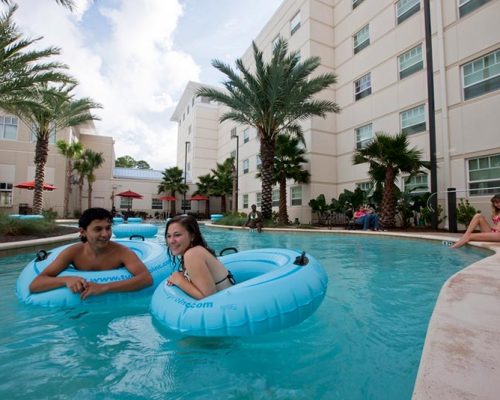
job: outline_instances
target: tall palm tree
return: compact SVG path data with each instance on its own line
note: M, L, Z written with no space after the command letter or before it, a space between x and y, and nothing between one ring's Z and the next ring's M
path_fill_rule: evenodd
M226 196L233 194L233 170L234 158L229 156L223 163L217 163L215 169L211 169L215 179L214 194L216 196L221 196L221 212L225 213L227 210L226 202L227 204Z
M431 163L421 160L422 151L415 148L409 149L409 142L406 133L400 133L395 136L391 136L382 132L378 132L373 140L367 147L356 150L353 156L353 164L369 163L369 175L374 182L384 182L383 196L381 204L381 211L382 215L381 222L384 227L392 227L395 225L396 205L396 187L395 183L397 176L400 172L408 173L412 174L420 172L422 168L429 168Z
M38 88L36 99L40 106L30 107L19 110L19 116L26 124L32 128L32 133L36 139L35 154L35 185L33 199L33 213L40 214L42 210L43 198L43 193L42 188L49 148L49 138L55 131L69 127L79 125L91 120L99 119L89 111L101 106L88 98L78 99L75 100L72 92L74 85L67 86L49 87L41 84Z
M60 140L56 142L60 155L61 153L66 159L66 180L64 196L64 203L63 214L65 218L69 218L69 198L72 191L72 175L74 167L73 164L75 160L79 158L83 150L83 147L81 143L77 141L72 143L71 144L63 140Z
M288 53L288 43L281 37L273 49L273 54L269 63L264 62L262 53L253 42L255 70L254 75L243 63L241 59L236 60L237 73L228 65L218 60L213 60L212 65L228 77L224 84L226 92L208 88L199 88L197 95L209 98L231 108L221 116L220 121L230 120L255 127L260 141L260 152L262 163L262 214L265 219L272 218L272 195L274 160L276 137L280 133L303 138L303 133L300 121L316 116L325 117L327 112L339 112L339 106L332 101L314 99L314 96L336 82L336 76L330 73L311 75L320 66L320 59L314 56L301 62L299 51Z
M82 169L87 180L88 188L88 208L92 208L92 202L93 184L96 179L94 172L103 164L105 160L102 152L96 152L90 149L85 149L81 155L81 159L84 165Z
M197 185L198 189L194 194L198 194L203 195L209 198L212 194L213 196L216 192L216 186L217 184L215 176L209 173L209 174L199 176ZM209 199L205 201L205 213L208 219L210 215L210 207L209 203L210 203Z
M308 183L310 176L309 171L303 169L303 165L308 161L305 158L305 149L299 146L299 140L296 138L292 138L286 135L278 135L276 140L275 167L273 177L274 183L278 183L280 195L279 202L279 212L278 216L280 224L286 224L289 222L286 202L287 197L286 192L286 183L287 179L291 179L297 183Z
M183 171L177 167L173 167L167 168L162 172L163 177L161 182L158 186L158 194L164 193L168 193L172 196L175 197L176 192L180 192L182 194L186 193L189 189L188 185L184 183ZM176 207L175 201L170 201L170 212L173 217L176 213Z
M60 71L67 68L63 63L45 61L48 58L59 54L60 50L54 46L40 50L33 49L35 42L40 41L41 37L33 39L24 38L12 20L13 15L18 6L12 6L6 12L0 15L0 108L13 113L17 114L18 109L41 107L37 100L37 85L53 82L66 83L75 83L74 79Z

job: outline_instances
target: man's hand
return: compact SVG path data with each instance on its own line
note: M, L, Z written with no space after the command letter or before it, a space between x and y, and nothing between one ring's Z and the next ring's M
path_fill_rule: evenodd
M81 277L71 276L69 277L65 277L66 286L74 293L80 293L84 291L88 286L89 282L88 282L83 278Z
M84 300L90 296L100 295L106 291L106 289L105 285L92 282L87 282L87 287L81 293L81 299Z

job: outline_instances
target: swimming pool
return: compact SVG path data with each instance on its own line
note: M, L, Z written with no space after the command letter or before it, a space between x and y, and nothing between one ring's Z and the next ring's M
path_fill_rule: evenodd
M284 331L256 337L215 339L183 337L162 329L153 321L148 311L149 300L134 300L118 307L105 306L60 310L35 308L19 304L14 292L15 278L32 255L23 255L0 259L0 398L32 398L139 399L143 398L174 399L407 399L411 397L427 326L440 287L451 274L485 256L484 252L467 248L453 251L437 242L397 239L376 236L282 233L214 230L204 229L208 242L218 251L229 246L241 250L264 247L283 247L306 250L320 260L329 275L329 287L324 301L315 314L303 323Z

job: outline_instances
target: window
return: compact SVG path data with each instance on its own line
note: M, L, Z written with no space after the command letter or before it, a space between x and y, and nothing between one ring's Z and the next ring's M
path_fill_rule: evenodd
M249 128L246 128L243 132L243 142L245 143L249 142L250 138L250 133Z
M185 211L190 210L191 210L191 202L190 200L186 200L182 199L181 204L181 209Z
M230 138L236 137L237 133L236 127L234 128L232 128L230 132Z
M459 14L460 18L464 16L485 4L489 2L491 0L459 0Z
M0 207L8 207L12 206L12 200L13 184L11 183L4 182L0 182Z
M472 98L500 89L500 49L479 58L466 64L462 67L463 73L464 97L465 100Z
M188 135L192 134L191 133L191 125L189 125L188 128Z
M354 9L360 5L363 1L364 0L352 0L352 8Z
M470 191L470 195L474 196L495 194L498 193L500 185L500 154L495 154L495 155L477 158L468 160L468 186Z
M248 208L249 206L249 198L248 194L244 194L242 197L243 201L243 208Z
M373 137L372 129L372 125L371 123L355 129L356 137L356 149L361 149L367 147L367 146L371 141Z
M356 101L361 99L371 94L371 74L369 73L355 81L355 99Z
M419 106L411 109L400 113L400 117L401 129L403 133L409 135L426 130L426 126L425 109L423 104Z
M399 24L420 10L420 0L399 0L396 4L396 9L397 23Z
M234 150L230 152L230 158L231 156L234 160L236 157L236 150Z
M54 144L56 143L56 129L55 124L52 124L49 135L49 143ZM36 142L37 140L35 132L38 130L38 127L34 125L33 125L31 130L30 133L30 141L32 142Z
M302 187L300 186L294 186L296 187L291 187L291 206L301 206L302 204Z
M373 187L373 183L368 181L366 182L364 182L356 183L356 188L358 188L363 191L367 193L369 193L372 191Z
M192 106L194 106L195 102L195 97L193 97L192 100Z
M245 159L244 161L243 159L243 173L245 174L249 172L249 159Z
M368 46L370 44L369 29L369 25L365 25L361 30L356 33L353 37L354 54L356 54L364 48Z
M273 190L272 193L272 206L275 207L279 207L279 198L280 198L279 194L279 190Z
M262 164L262 159L261 161L260 155L256 155L256 168L259 169L260 169Z
M421 44L406 52L399 57L399 76L401 80L408 76L418 71L423 69L422 45Z
M190 108L188 104L187 106L187 109L186 114L189 115Z
M404 190L410 192L413 194L421 194L429 191L428 180L428 174L418 174L404 179Z
M257 194L256 192L256 206L260 208L261 206L262 199L262 195L259 191Z
M0 116L0 139L5 139L16 140L17 138L18 121L17 117L11 116Z
M163 208L163 204L162 200L155 198L153 198L151 208L155 210L162 210Z
M127 209L132 208L132 198L122 197L120 197L120 208L123 209Z
M290 21L290 34L292 35L299 29L301 25L300 16L300 10Z

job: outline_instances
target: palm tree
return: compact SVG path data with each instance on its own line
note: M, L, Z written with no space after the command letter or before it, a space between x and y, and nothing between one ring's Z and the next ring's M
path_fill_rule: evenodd
M286 135L278 135L276 141L275 164L273 179L274 183L278 183L280 195L279 204L279 212L278 216L280 224L286 224L289 222L286 202L287 197L286 192L286 183L287 179L291 179L298 183L308 183L310 176L309 171L303 169L302 164L306 163L304 148L299 146L299 140L296 138L292 138Z
M60 153L66 158L66 180L64 198L64 208L63 214L65 218L69 218L69 198L72 191L72 175L74 167L73 164L74 161L79 158L83 150L82 143L78 142L69 143L63 140L58 140L56 144Z
M209 174L199 176L197 185L198 189L194 194L199 194L208 197L216 193L216 186L217 184L215 176L209 173ZM205 213L208 219L210 215L210 211L209 198L205 204Z
M233 193L233 170L234 158L229 156L222 164L218 163L216 165L216 169L212 169L211 171L213 174L215 179L214 196L221 196L221 212L224 213L226 212L226 196Z
M220 121L230 120L255 127L260 141L260 152L262 163L262 214L265 219L272 218L272 194L275 146L277 135L281 133L302 138L303 133L300 121L316 116L325 117L327 112L339 112L339 106L332 101L313 99L314 96L337 81L335 75L330 73L311 75L320 66L320 59L314 56L301 62L299 52L288 53L288 44L284 39L280 38L274 48L270 63L264 63L263 54L253 42L253 51L255 66L255 75L246 67L241 59L236 60L237 73L228 65L218 60L213 60L212 65L229 78L224 84L227 91L224 92L210 88L200 88L196 95L209 98L231 108L221 116Z
M97 169L103 164L105 160L102 152L96 152L90 149L85 149L81 155L81 159L84 165L82 169L87 180L88 186L88 208L92 207L92 201L93 184L96 179L94 172ZM81 198L81 191L80 196Z
M61 63L44 61L49 57L59 54L60 50L54 46L41 50L32 50L33 45L42 38L28 39L24 38L12 20L13 15L18 6L13 6L5 13L0 15L0 108L16 114L19 109L42 107L37 101L37 85L53 82L66 83L75 83L74 79L59 70L68 68Z
M421 172L421 168L430 168L430 163L426 161L421 161L422 151L415 148L409 149L409 142L406 133L400 133L395 136L391 136L383 132L379 132L367 147L356 150L353 159L353 164L369 163L369 175L375 183L384 181L383 197L381 204L381 211L382 215L381 222L384 227L392 227L395 225L396 205L396 187L395 183L397 175L401 172L413 174Z
M96 108L100 108L100 105L87 98L74 100L72 92L74 85L68 86L64 85L57 87L48 87L42 84L38 89L36 98L37 98L38 105L34 107L29 107L18 110L20 118L29 126L31 126L33 135L36 139L35 154L35 183L33 199L33 213L40 214L42 210L43 200L43 193L42 188L49 148L49 138L58 130L82 124L88 121L98 119L90 110Z
M158 186L158 194L164 193L168 193L172 196L175 197L176 192L179 192L183 194L187 192L189 188L187 184L184 183L183 171L177 167L172 167L164 170L162 173L163 176L162 181ZM173 217L176 213L175 201L170 201L170 212Z

